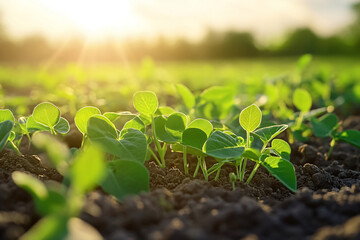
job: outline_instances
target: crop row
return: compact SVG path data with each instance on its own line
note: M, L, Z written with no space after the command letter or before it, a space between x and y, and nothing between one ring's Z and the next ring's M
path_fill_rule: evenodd
M7 146L20 154L19 145L24 136L28 138L30 144L47 151L53 165L64 177L64 182L47 184L25 173L15 172L12 177L16 183L31 193L34 198L38 212L55 225L62 225L55 228L65 231L67 222L77 216L82 208L84 194L97 185L121 202L126 196L149 190L149 174L144 162L152 157L160 167L165 168L166 151L182 152L185 175L190 174L188 168L188 154L197 157L197 164L193 176L195 178L200 170L207 182L212 174L218 179L222 167L226 164L234 166L234 172L229 175L231 182L243 181L249 184L261 165L290 190L295 192L297 188L295 170L290 161L291 149L289 144L281 139L274 139L288 128L289 141L297 140L304 141L312 134L318 137L328 137L332 138L328 158L337 141L345 141L360 148L360 132L353 130L341 131L341 126L335 114L326 112L330 108L310 110L313 102L310 95L305 89L295 89L293 96L293 103L300 112L290 121L285 124L261 124L263 119L262 113L258 106L253 104L243 109L236 117L241 130L233 126L233 117L226 123L194 117L175 110L169 107L160 107L155 93L147 91L134 93L133 104L138 113L124 112L106 112L102 114L98 108L91 106L84 107L77 111L74 120L77 128L83 135L82 145L80 149L68 149L48 135L41 133L45 131L53 135L66 134L71 130L68 121L62 117L59 108L48 102L41 103L35 107L31 116L16 119L9 109L0 110L0 150ZM190 110L195 104L195 99L191 92L183 85L177 85L185 106ZM41 220L28 235L46 231L45 220ZM117 129L115 122L124 117L131 118L123 126L121 130ZM245 177L247 161L253 161L255 165L246 179ZM207 160L210 156L216 160L216 164L209 166ZM103 152L108 154L105 162Z

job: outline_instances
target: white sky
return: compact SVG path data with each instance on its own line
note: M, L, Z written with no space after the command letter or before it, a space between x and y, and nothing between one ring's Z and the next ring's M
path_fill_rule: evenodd
M191 39L197 39L203 36L208 29L223 30L231 29L249 31L255 34L260 39L274 38L295 27L308 26L323 35L329 35L349 24L354 19L349 5L357 0L0 0L0 12L3 24L7 32L14 37L22 37L33 34L42 34L54 40L70 35L83 35L95 40L105 37L146 36L154 37L160 34L169 37L184 36Z

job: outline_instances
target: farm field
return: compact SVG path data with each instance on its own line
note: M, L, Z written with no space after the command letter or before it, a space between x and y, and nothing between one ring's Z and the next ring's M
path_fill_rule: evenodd
M283 58L243 59L228 61L156 62L148 58L138 62L91 64L69 64L47 63L38 66L0 64L0 239L10 239L139 239L360 239L360 58L340 57L330 58L304 55L298 58Z

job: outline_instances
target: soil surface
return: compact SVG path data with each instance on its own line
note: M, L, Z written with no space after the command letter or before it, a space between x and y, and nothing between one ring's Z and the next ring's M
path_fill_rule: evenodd
M230 165L223 167L217 182L212 175L207 183L200 172L196 178L184 175L182 154L168 152L167 157L166 168L161 169L152 161L145 163L150 172L150 193L144 193L138 196L128 198L121 204L99 189L88 194L85 207L80 217L98 230L105 239L150 239L154 240L171 239L202 239L206 240L219 239L244 239L248 240L269 239L360 239L360 149L345 143L337 143L329 160L324 157L328 150L329 139L310 139L306 144L297 142L292 145L291 161L295 166L299 191L293 194L261 166L249 185L238 183L234 192L227 176L236 169ZM21 171L32 174L42 180L62 181L62 177L56 170L48 168L37 155L27 155L19 156L7 149L0 153L0 240L17 239L41 218L35 211L32 199L27 193L16 186L11 177L12 171ZM344 128L360 130L360 118L355 117L344 120ZM190 174L194 172L197 160L189 156ZM250 161L247 166L247 174L251 171L253 165ZM209 167L215 160L208 159Z

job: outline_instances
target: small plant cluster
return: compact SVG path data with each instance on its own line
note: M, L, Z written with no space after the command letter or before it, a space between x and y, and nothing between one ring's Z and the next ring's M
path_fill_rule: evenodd
M300 110L300 111L294 122L290 123L291 127L290 127L292 135L291 137L293 137L300 141L306 141L311 134L317 137L324 138L330 138L330 148L326 155L328 159L332 152L335 145L338 141L342 141L350 144L359 148L360 148L360 132L355 130L349 130L341 131L341 123L338 118L334 113L327 112L327 108L322 108L311 110L312 104L312 99L310 94L304 89L299 88L294 91L293 102L295 107Z

